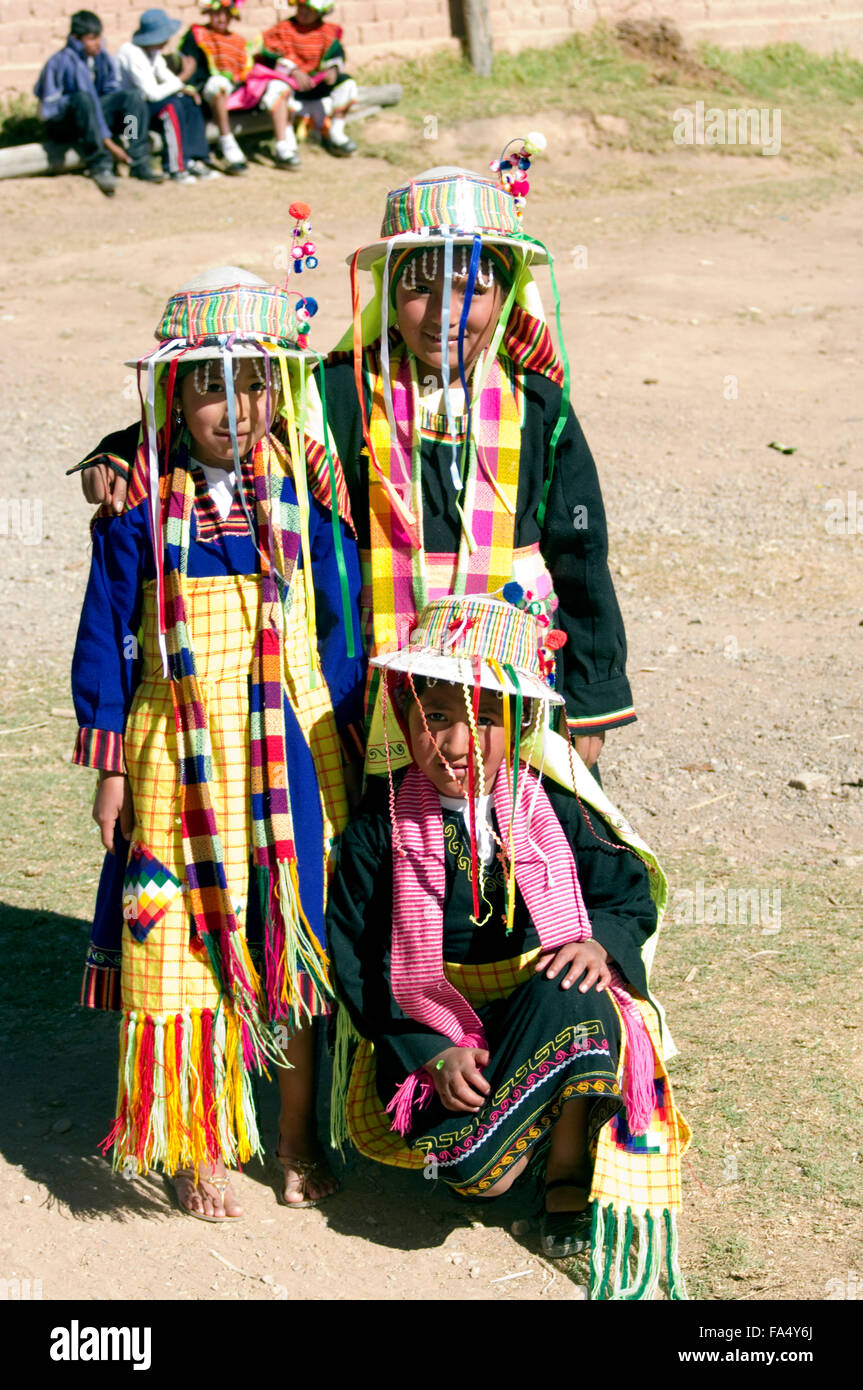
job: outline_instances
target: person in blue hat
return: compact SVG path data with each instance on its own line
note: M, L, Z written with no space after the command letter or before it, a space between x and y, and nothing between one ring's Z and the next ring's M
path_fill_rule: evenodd
M199 179L217 178L219 174L209 166L209 148L199 94L169 69L163 51L181 26L181 21L170 18L160 7L142 12L137 32L118 51L116 60L124 82L144 97L148 104L150 128L158 130L162 139L162 160L164 172L172 182L190 184Z
M75 147L94 182L107 197L116 191L115 164L129 164L131 177L147 182L162 183L162 177L151 168L148 134L149 115L146 102L136 90L125 87L116 64L103 46L101 18L89 10L78 10L70 18L70 30L64 48L52 56L45 65L34 88L48 140Z

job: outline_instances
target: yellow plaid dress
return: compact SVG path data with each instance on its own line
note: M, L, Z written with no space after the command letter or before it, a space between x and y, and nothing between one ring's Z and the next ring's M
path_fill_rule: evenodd
M144 584L141 641L144 667L125 728L125 754L134 807L133 853L141 845L170 877L153 892L151 928L143 941L123 932L121 987L122 1026L117 1119L111 1134L115 1167L131 1163L141 1171L162 1163L168 1172L202 1160L216 1148L228 1163L245 1162L260 1146L248 1072L243 1066L236 1018L221 994L208 956L192 938L186 896L179 799L180 792L175 725L170 682L163 678L159 657L154 584ZM249 684L253 646L260 613L260 578L227 575L187 579L189 621L212 746L212 773L209 788L223 849L226 878L242 934L246 930L252 833L250 805ZM284 693L315 761L324 831L321 852L327 866L334 839L347 819L341 755L330 698L315 651L310 661L303 586L297 584L286 620ZM131 902L124 892L124 916Z

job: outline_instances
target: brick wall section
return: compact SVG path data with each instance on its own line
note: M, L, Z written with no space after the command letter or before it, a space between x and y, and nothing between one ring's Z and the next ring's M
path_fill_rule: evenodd
M841 46L863 58L863 0L488 0L496 48L517 51L523 47L553 44L601 19L613 24L623 18L655 18L672 16L688 42L706 38L731 46L795 39L822 53ZM458 51L451 10L458 11L458 0L340 0L333 17L344 26L348 57L355 64L386 56L409 57L440 50ZM71 0L0 0L0 91L30 91L44 59L64 43L68 16L79 5ZM109 51L113 51L132 34L148 0L83 0L102 17ZM239 27L251 37L275 21L274 6L251 0L244 8ZM188 23L200 13L192 0L162 0L168 12Z

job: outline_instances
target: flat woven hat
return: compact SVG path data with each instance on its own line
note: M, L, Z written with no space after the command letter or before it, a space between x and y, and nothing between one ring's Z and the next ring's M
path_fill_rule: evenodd
M161 346L160 361L182 356L184 363L220 357L226 337L237 336L231 350L235 357L262 356L264 348L299 357L318 357L306 351L300 341L308 331L308 316L304 312L302 298L237 267L225 266L208 271L189 282L169 299L154 335ZM135 367L136 360L125 363ZM167 344L176 344L172 351Z
M368 269L386 253L388 246L406 247L439 244L448 239L458 244L470 243L477 234L485 241L508 246L524 254L530 249L534 263L546 263L546 248L521 232L516 199L507 189L493 179L456 167L442 166L425 171L405 185L389 192L381 230L381 239L359 250L356 263L362 269Z
M393 653L372 657L370 664L387 671L403 672L471 686L477 682L475 658L479 658L479 684L484 688L560 704L564 698L553 690L545 673L554 664L548 642L549 632L533 614L502 599L481 595L438 599L425 607L407 645Z

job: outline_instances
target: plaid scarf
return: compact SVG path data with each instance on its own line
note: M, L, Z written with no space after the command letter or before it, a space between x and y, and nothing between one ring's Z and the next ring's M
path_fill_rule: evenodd
M401 345L392 356L392 404L394 432L388 422L382 373L378 368L373 386L370 429L379 471L370 470L370 519L375 652L403 645L429 597L423 544L420 406L415 360ZM467 460L456 505L462 519L462 536L453 593L495 593L511 578L521 436L520 411L515 377L509 381L499 361L494 361L474 409L474 428L467 442ZM399 502L416 518L419 546L414 545L397 508Z
M467 1047L487 1047L480 1017L443 974L443 911L446 885L442 814L438 794L429 779L414 766L407 771L396 801L393 843L393 912L391 975L393 996L406 1015ZM509 828L509 849L518 888L537 930L544 953L567 943L591 938L592 933L571 849L553 809L534 772L523 771L517 796L502 767L494 786L494 804L499 826ZM627 1061L624 1092L630 1126L637 1135L646 1131L654 1108L653 1049L641 1015L617 969L613 969L609 991L619 1009L626 1038ZM410 1128L413 1106L426 1104L435 1090L426 1071L421 1067L401 1083L387 1109L394 1113L393 1129L405 1135Z
M291 811L288 790L282 693L283 611L290 611L292 579L300 546L299 507L281 496L288 459L273 437L260 441L253 456L256 518L247 517L261 556L262 586L261 617L253 654L251 708L252 814L254 858L265 926L265 983L269 1017L296 1020L303 1006L296 976L298 960L322 960L321 952L300 909ZM223 849L210 792L212 747L188 623L186 587L195 484L185 441L176 452L168 496L165 526L166 637L170 660L180 782L182 840L196 948L206 951L221 988L234 1005L240 1024L245 1067L258 1066L276 1055L262 1019L262 988L237 919L226 880ZM321 984L329 990L325 962L316 969ZM287 943L295 934L300 943L291 950Z

